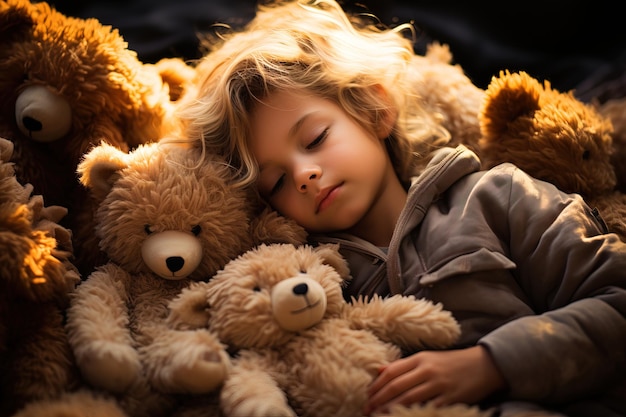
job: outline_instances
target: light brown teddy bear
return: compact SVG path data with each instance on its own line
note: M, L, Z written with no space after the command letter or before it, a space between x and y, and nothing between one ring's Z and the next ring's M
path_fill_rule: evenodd
M13 141L15 148L12 158L18 181L33 184L35 193L43 196L47 204L63 206L69 210L61 224L73 231L75 263L84 277L93 270L94 265L104 263L106 258L98 249L98 243L94 236L93 204L87 197L87 190L81 186L76 176L76 169L82 155L103 140L127 151L143 143L161 138L170 127L165 122L173 111L176 101L196 73L180 59L165 59L154 65L141 63L116 29L102 24L97 19L82 19L65 16L45 2L30 2L26 0L0 0L0 136Z
M13 150L12 142L0 138L0 399L0 415L4 416L15 411L29 401L55 397L66 391L75 387L78 382L63 324L63 312L69 301L69 295L79 281L79 276L71 261L71 239L69 231L58 225L58 221L65 215L66 211L63 207L45 206L41 195L32 195L33 186L20 184L15 177L13 164L8 162Z
M68 336L82 375L92 386L117 394L121 405L132 417L169 415L176 406L177 398L167 394L211 392L222 383L229 366L229 358L221 343L206 331L174 331L166 327L167 303L192 281L208 279L230 260L262 241L302 242L307 238L302 228L268 210L260 212L263 207L248 189L234 188L230 183L233 173L228 164L218 159L204 159L196 150L162 141L141 145L127 154L108 144L102 144L87 153L79 166L80 179L100 203L97 213L97 236L110 261L101 266L77 287L67 314Z
M432 114L437 114L442 124L450 133L450 140L448 146L463 144L470 149L476 151L481 134L478 118L485 91L475 85L465 73L461 66L453 63L453 56L448 45L434 42L428 45L424 56L415 55L414 60L415 69L410 73L414 78L413 83L426 109Z
M232 260L208 282L193 283L170 303L171 314L168 321L172 327L183 329L208 329L236 353L231 370L220 392L220 402L224 415L231 417L289 416L314 417L361 417L366 398L366 389L382 366L400 357L402 349L413 351L427 347L438 348L450 346L460 334L460 328L450 313L430 301L397 295L388 298L354 299L349 303L343 298L342 289L349 276L347 264L333 244L317 246L282 244L263 244ZM412 416L469 416L473 414L445 413L445 407L436 413L416 408Z
M494 77L488 87L480 116L481 127L483 135L479 143L480 148L478 152L486 168L505 162L512 162L534 177L552 183L565 192L581 194L592 208L597 208L609 231L617 233L622 240L626 240L626 194L616 190L616 177L611 158L613 150L612 134L613 130L610 120L598 113L593 106L577 100L571 92L560 92L551 88L549 82L542 83L524 72L515 73L501 72L499 77Z
M83 389L77 391L65 393L57 398L43 399L31 402L10 417L133 417L126 414L112 397L99 393Z

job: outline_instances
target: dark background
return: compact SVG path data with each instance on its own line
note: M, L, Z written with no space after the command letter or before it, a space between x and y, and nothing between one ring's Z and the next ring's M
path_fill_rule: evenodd
M586 102L595 97L601 101L626 95L626 23L616 4L605 0L583 2L540 0L494 2L395 0L343 0L342 5L348 10L371 11L385 24L415 23L420 38L415 47L417 53L423 53L428 42L434 39L449 44L456 64L460 64L476 85L485 89L492 77L504 68L513 71L524 70L540 80L548 79L554 88L564 91L573 89L576 95ZM241 26L254 16L255 0L95 0L79 4L74 0L51 0L48 2L67 15L84 18L95 17L103 23L117 28L125 39L143 62L154 62L163 57L179 57L190 59L199 58L198 35L211 30L214 23L225 23L235 27Z

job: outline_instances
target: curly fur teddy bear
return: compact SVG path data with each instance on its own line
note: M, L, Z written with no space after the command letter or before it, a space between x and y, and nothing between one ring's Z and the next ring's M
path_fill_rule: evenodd
M75 391L65 393L56 398L48 398L30 402L11 417L119 417L133 417L126 414L113 398L103 393L99 393L84 389L79 389Z
M603 116L592 106L576 99L571 92L560 92L551 88L549 82L542 83L524 72L515 73L501 72L499 77L494 77L488 87L480 116L482 135L478 152L484 165L488 168L503 162L512 162L534 177L552 183L565 192L580 193L592 208L597 208L609 231L617 233L622 240L626 240L626 195L616 189L616 175L612 161L613 145L612 136L613 128L609 119Z
M459 327L451 314L429 301L409 297L393 296L389 298L355 299L348 303L343 297L342 288L349 275L347 264L334 245L318 245L262 244L231 261L208 282L193 283L169 304L171 311L168 321L172 327L183 329L208 329L236 353L231 370L220 391L220 403L225 416L320 416L360 417L366 400L366 387L377 374L380 367L401 356L401 349L416 350L427 347L440 348L451 345L460 333ZM412 413L414 417L432 415L453 417L472 414L455 413L421 414L417 407Z
M166 394L210 392L222 383L229 366L229 358L221 343L205 331L174 331L166 327L167 305L190 281L207 279L234 257L263 241L303 242L307 237L302 228L264 208L261 203L255 204L251 190L231 186L232 169L220 159L203 159L200 153L180 145L163 141L142 145L128 153L104 143L87 153L79 166L80 180L100 203L96 216L97 222L96 232L102 249L111 261L99 267L77 287L68 310L68 335L81 373L92 386L117 394L124 410L134 417L166 415L174 409L176 398Z
M57 11L46 2L30 2L26 0L0 0L0 136L12 141L16 147L12 157L18 181L33 184L35 193L43 196L47 204L68 208L68 214L62 220L62 224L73 232L75 263L84 278L98 264L105 263L106 257L98 251L98 243L94 236L93 205L76 176L76 169L82 155L103 140L127 151L143 143L161 138L170 127L166 121L173 111L177 100L196 73L181 60L167 58L155 64L142 64L117 30L101 24L98 20L68 17Z
M0 375L0 415L13 412L30 401L46 398L53 398L74 387L78 381L63 324L63 312L69 301L69 295L79 281L79 276L71 261L71 243L70 232L57 224L67 211L63 207L45 206L41 195L32 195L33 186L19 184L14 173L14 165L8 162L13 151L13 142L0 138Z

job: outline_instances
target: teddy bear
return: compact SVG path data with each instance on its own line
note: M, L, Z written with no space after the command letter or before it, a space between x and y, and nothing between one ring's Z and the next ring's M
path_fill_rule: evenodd
M172 128L169 121L178 100L195 75L195 71L182 60L170 58L151 64L142 63L117 30L102 24L96 19L83 19L66 16L46 2L30 2L26 0L0 0L0 136L12 141L15 147L13 158L18 181L33 184L35 193L42 195L48 204L66 207L69 213L62 219L62 225L71 230L74 243L74 262L83 277L90 273L94 266L106 262L106 257L99 250L93 231L95 205L77 179L76 169L82 155L103 140L127 152L141 143L156 140Z
M478 152L485 167L489 168L503 162L511 162L532 176L551 183L567 193L579 193L592 208L596 208L610 231L616 233L622 240L626 240L626 195L616 189L616 175L612 162L613 142L612 138L613 128L611 121L600 114L594 106L576 99L572 92L561 92L552 88L548 81L541 82L527 73L502 71L488 86L479 119L482 133Z
M434 41L429 43L423 56L418 55L414 56L415 64L415 70L410 72L414 78L413 82L425 108L428 113L437 115L441 124L450 133L446 146L453 146L462 144L475 152L478 148L478 142L481 136L478 115L484 97L485 91L473 83L459 64L454 64L452 52L447 44Z
M615 170L617 182L616 189L622 192L626 193L626 97L622 98L613 98L602 103L597 100L593 100L592 103L597 109L600 114L610 119L614 128L612 136L613 140L613 152L611 157L611 161Z
M157 142L142 144L127 153L110 144L102 143L87 153L78 167L79 178L99 204L96 214L96 233L102 249L110 261L96 268L76 289L67 312L68 337L81 373L90 386L115 394L124 410L134 417L167 415L177 409L181 401L178 395L210 393L220 386L230 366L230 358L221 341L205 330L178 331L167 328L167 304L190 282L207 279L233 258L257 244L267 241L298 243L306 240L305 230L268 208L251 188L233 186L234 172L228 164L215 156L205 155L174 140L163 139Z
M366 399L366 389L382 366L400 357L403 351L413 351L425 348L442 348L451 345L461 333L454 317L439 304L409 296L396 295L385 298L379 297L344 300L342 288L350 278L348 266L335 244L323 244L315 247L305 244L272 243L259 245L230 261L208 281L190 283L169 305L170 312L167 322L173 328L183 330L208 329L233 352L232 366L220 390L220 405L225 416L256 417L262 416L361 417ZM446 412L445 406L436 414L416 407L410 414L414 416L471 416L460 412Z
M81 388L74 391L64 393L56 398L46 398L30 402L10 417L121 417L129 417L119 405L114 398L105 394Z
M78 381L63 323L63 310L68 305L70 294L80 280L78 272L71 262L71 232L59 225L59 220L67 213L64 208L56 206L45 206L41 195L34 195L32 185L18 182L14 172L14 164L9 162L13 149L13 143L0 137L0 399L0 416L6 416L32 400L53 398L75 387Z

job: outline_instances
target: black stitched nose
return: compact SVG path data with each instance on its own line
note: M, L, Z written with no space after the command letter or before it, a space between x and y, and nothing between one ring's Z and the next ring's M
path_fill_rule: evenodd
M308 286L306 283L302 283L297 285L293 287L293 293L297 295L303 295L307 294L308 290Z
M184 260L182 257L178 256L171 256L173 257L168 257L166 260L166 265L170 271L175 272L179 271L184 265Z

